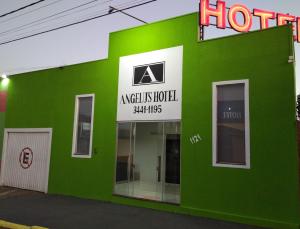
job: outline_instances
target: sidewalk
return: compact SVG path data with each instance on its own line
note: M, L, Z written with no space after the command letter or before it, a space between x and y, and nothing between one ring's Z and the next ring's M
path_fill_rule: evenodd
M219 221L203 218L169 213L147 209L107 203L99 201L87 200L77 198L54 195L47 195L39 193L19 190L15 189L10 193L1 196L4 191L8 191L0 187L0 215L0 219L20 224L29 225L37 225L54 229L92 229L96 228L107 229L255 229L255 227Z

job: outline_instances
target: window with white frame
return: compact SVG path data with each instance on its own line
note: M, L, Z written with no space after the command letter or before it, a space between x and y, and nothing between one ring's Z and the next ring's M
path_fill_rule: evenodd
M239 168L250 168L250 153L249 130L249 91L248 80L239 80L235 81L231 81L217 82L213 83L213 166Z
M84 157L91 158L92 146L93 124L94 102L94 94L89 94L87 95L80 95L76 96L75 105L74 125L73 134L73 138L72 155L75 157Z

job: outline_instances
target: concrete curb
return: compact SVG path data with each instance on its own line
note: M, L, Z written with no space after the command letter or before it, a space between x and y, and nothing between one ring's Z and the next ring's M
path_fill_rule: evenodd
M1 227L9 229L48 229L48 228L37 226L27 226L19 224L17 224L1 220L0 221L0 227Z

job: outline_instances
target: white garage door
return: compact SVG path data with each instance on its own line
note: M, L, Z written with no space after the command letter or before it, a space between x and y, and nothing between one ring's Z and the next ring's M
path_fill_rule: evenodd
M6 129L5 132L4 145L2 159L1 183L2 185L43 192L47 192L48 186L48 179L50 155L50 152L52 129Z

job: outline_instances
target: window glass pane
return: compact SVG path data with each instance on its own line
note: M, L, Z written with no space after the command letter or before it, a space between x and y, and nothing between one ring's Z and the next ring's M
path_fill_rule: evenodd
M77 129L76 150L75 154L78 155L89 155L90 147L91 128L92 122L91 124L92 114L93 97L80 97L82 98L78 98L78 114Z
M134 170L133 168L134 197L145 199L149 199L157 201L161 201L162 197L161 180L161 159L163 155L163 135L163 123L155 122L151 123L145 122L140 123L136 123L135 137L134 158L133 156Z
M163 199L165 202L176 203L180 203L180 138L181 128L179 122L164 122L165 144L165 158L164 156L165 164L164 162L165 178L163 184Z
M118 140L117 151L116 172L115 177L116 181L115 190L114 189L115 194L129 196L131 192L131 189L132 185L130 185L130 180L132 180L132 171L133 168L132 163L132 159L131 146L133 137L132 136L132 124L130 123L119 123L118 126ZM131 178L129 181L130 176Z
M117 150L116 173L116 181L114 193L137 198L176 203L180 203L180 134L181 130L180 126L180 122L140 122L136 123L118 123L118 143Z
M238 84L223 85L217 86L217 163L238 164L243 165L247 164L245 162L245 100L244 95L245 85L242 83Z

